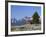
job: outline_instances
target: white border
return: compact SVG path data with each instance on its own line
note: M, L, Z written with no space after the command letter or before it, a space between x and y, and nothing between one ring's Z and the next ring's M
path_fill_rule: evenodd
M21 34L32 33L42 33L43 31L43 5L41 4L32 4L20 3L13 3L9 2L8 5L8 35L17 34ZM37 30L38 31L21 31L17 32L17 31L15 32L11 32L11 5L16 5L27 6L41 6L41 31Z

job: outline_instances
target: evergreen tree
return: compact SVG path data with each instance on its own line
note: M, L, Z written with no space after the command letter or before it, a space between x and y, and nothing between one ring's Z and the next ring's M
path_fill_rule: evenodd
M39 16L37 12L36 11L32 17L33 17L32 23L33 21L33 24L39 24Z

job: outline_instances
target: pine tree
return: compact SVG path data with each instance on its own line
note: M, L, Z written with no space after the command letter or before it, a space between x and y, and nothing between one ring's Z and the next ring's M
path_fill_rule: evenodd
M33 17L32 23L33 21L33 24L39 24L39 16L37 12L36 11L32 17Z

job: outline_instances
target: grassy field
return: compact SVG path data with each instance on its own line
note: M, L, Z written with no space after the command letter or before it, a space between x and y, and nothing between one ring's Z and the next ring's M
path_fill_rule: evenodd
M36 24L38 25L34 24L24 24L26 25L18 26L11 26L11 31L28 31L37 30L41 30L41 24Z

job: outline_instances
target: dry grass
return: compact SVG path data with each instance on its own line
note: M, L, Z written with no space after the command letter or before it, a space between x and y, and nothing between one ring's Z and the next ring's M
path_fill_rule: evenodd
M23 25L25 27L17 27L17 29L15 25L15 29L13 26L11 29L11 31L26 31L37 30L41 30L41 24L36 25L34 24L30 25L32 24L27 24Z

